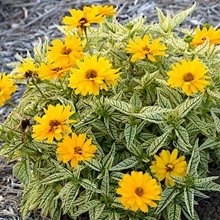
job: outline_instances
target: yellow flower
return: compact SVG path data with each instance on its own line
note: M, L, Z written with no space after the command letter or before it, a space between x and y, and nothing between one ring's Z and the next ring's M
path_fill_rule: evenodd
M215 31L213 27L206 28L208 27L203 27L201 31L199 28L197 28L195 29L195 33L192 40L191 45L196 46L198 46L202 44L206 41L207 37L209 39L209 43L210 45L215 44L220 44L220 29L216 30Z
M75 62L77 59L81 59L83 56L83 48L81 40L75 36L69 37L71 36L66 36L64 43L61 39L56 39L51 42L52 46L49 47L48 55L49 61L49 62L54 63L55 66L62 67L69 67L75 64Z
M38 73L39 77L43 80L57 78L63 78L68 69L68 68L63 67L59 67L52 65L54 64L49 63L45 64L46 63L41 63L38 69Z
M11 98L11 94L16 91L17 87L15 86L13 81L11 79L10 81L10 76L8 75L6 75L2 73L0 73L0 106L3 106L6 100L9 100Z
M27 57L27 58L20 62L18 66L12 71L12 74L16 74L12 76L12 78L17 79L26 79L24 78L28 79L29 78L36 77L38 76L36 70L36 66L33 59L29 57Z
M119 77L119 72L118 74L119 69L112 69L112 66L108 60L103 57L99 57L98 59L96 55L94 55L91 57L86 56L83 61L77 61L77 63L78 69L72 69L72 74L71 74L69 79L70 83L69 82L69 87L76 89L75 92L77 94L81 93L84 96L88 94L91 94L98 95L100 90L103 89L107 91L108 91L108 87L106 86L115 86Z
M114 16L116 13L116 9L112 6L107 5L103 6L99 5L94 7L97 7L99 10L99 14L101 14L103 16Z
M75 28L78 28L80 34L82 34L84 29L87 29L85 28L91 25L89 24L95 23L99 23L103 22L103 17L101 13L100 15L100 9L97 7L91 6L93 7L84 6L82 10L71 9L70 12L71 16L66 16L63 18L63 22L66 26L67 24L66 31L67 31L71 30Z
M156 62L156 60L155 56L164 56L166 55L164 51L165 50L168 48L163 44L160 44L160 40L158 39L154 40L151 44L150 41L150 37L147 35L146 34L143 38L143 39L140 37L138 37L134 40L136 41L130 40L128 45L127 48L127 52L130 53L134 54L131 59L132 62L134 62L138 60L142 60L146 58L153 62Z
M185 160L185 156L182 156L178 158L178 150L176 149L174 149L171 154L168 150L162 150L158 157L156 154L154 157L156 160L152 162L152 164L150 167L151 170L155 175L158 180L161 181L165 179L165 185L168 186L174 186L175 183L174 182L170 177L171 176L186 176L187 164Z
M65 136L62 142L58 144L57 152L58 156L58 160L63 162L64 163L71 161L71 167L75 168L78 165L79 161L83 161L84 160L88 161L89 160L93 157L96 150L96 146L91 144L92 139L90 139L86 141L86 135L85 133L81 134L78 136L74 133L73 132L71 137L67 136Z
M123 177L121 181L120 179L119 186L121 186L117 189L117 193L123 196L119 198L119 201L123 204L126 209L130 209L134 211L138 211L139 209L143 212L148 212L148 206L155 207L153 208L157 207L157 204L152 200L156 200L156 201L160 200L161 188L157 183L155 179L154 179L147 173L143 174L143 172L131 171L131 175L127 174L123 175Z
M59 140L62 138L62 135L68 133L66 132L71 132L71 128L66 124L71 123L75 121L67 119L75 112L71 111L71 107L68 105L65 107L58 104L54 106L50 104L46 110L44 107L44 113L45 113L42 118L41 118L37 116L34 118L39 124L35 125L33 125L33 135L32 135L35 140L43 140L47 139L50 144L54 139Z
M208 85L210 85L210 82L206 80L206 79L210 78L206 75L207 71L206 66L201 62L197 59L195 59L192 61L188 61L184 59L179 63L172 65L172 70L166 73L170 77L168 80L168 84L172 87L177 87L182 88L183 92L188 96L194 93L202 92L203 93L204 92L204 88Z

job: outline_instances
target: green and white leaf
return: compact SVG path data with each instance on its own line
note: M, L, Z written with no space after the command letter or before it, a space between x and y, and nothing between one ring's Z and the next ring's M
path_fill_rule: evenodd
M110 168L110 171L118 171L128 169L134 167L138 162L134 156L129 158L128 158L122 161L116 165Z
M148 106L141 109L140 113L134 113L130 114L138 118L154 123L163 123L164 121L164 114L173 111L170 109L163 108L156 106Z
M91 210L97 206L97 205L101 203L97 200L91 200L84 204L79 206L78 210L75 212L74 213L72 216L73 217L77 217L82 214L89 211L90 210Z
M181 209L180 205L177 204L173 202L168 206L168 220L181 220Z
M111 168L114 160L115 154L115 148L116 148L115 144L113 144L111 149L109 153L103 158L102 163L102 167L106 169L107 170Z
M180 118L184 118L192 109L198 108L202 101L203 97L203 95L198 95L197 97L190 99L191 98L186 99L186 101L176 107L175 110Z
M172 22L172 29L173 29L178 26L195 10L196 6L196 1L191 7L181 12L173 17Z
M101 187L101 193L105 195L106 196L110 195L109 194L110 187L109 178L110 180L109 176L109 172L107 171L106 171L104 176L102 180Z
M170 130L169 130L162 135L156 138L152 143L147 150L147 153L151 156L157 153L164 145L164 144L166 141L170 133Z
M81 186L87 190L98 193L101 193L101 190L98 189L96 184L92 182L88 179L81 179L79 183Z
M30 167L30 161L27 159L20 161L15 164L13 168L13 173L22 183L27 184L29 181L31 172Z
M155 212L157 214L161 213L173 200L179 193L180 192L176 189L169 187L165 189L164 189L162 193L161 198L159 202L158 206Z
M187 174L191 176L197 176L198 174L198 172L197 172L200 160L200 156L198 147L195 145L192 152L191 157L189 161L187 170Z
M98 205L89 211L90 220L99 220L99 218L105 208L106 205L104 204L98 204Z
M184 148L192 149L192 147L189 140L189 135L186 129L182 126L178 126L175 130L176 135L178 139L177 142L181 147L184 146Z
M101 171L102 167L101 163L95 159L91 158L93 159L91 159L87 161L83 161L85 165L96 171Z
M137 125L135 125L125 124L125 128L124 133L127 146L128 149L131 149L133 142L134 141L137 129Z
M187 207L187 211L191 218L194 219L194 190L192 189L184 189L184 199L186 207Z
M218 133L220 133L220 118L212 111L211 110L211 114L212 116L214 121L215 127Z

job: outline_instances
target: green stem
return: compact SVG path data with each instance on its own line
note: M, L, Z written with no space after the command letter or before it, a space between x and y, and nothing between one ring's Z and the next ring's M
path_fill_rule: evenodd
M92 55L92 51L90 46L90 42L88 38L87 29L86 28L84 29L86 40L86 45L88 49L90 55Z
M32 82L33 84L37 89L45 100L47 100L47 98L40 89L34 79L32 79Z
M14 109L17 105L13 103L9 100L7 100L7 104L11 105Z
M58 79L62 89L63 89L64 92L66 90L64 89L62 81L59 79Z

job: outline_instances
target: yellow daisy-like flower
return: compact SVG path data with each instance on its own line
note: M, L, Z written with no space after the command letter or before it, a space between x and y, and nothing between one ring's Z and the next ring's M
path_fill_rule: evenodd
M88 94L92 94L97 95L99 94L100 90L104 89L104 90L108 91L108 87L106 86L115 86L119 77L119 72L118 74L119 69L112 69L112 65L111 64L106 58L102 57L97 58L97 57L98 56L94 55L91 57L86 56L83 61L77 61L76 64L79 68L72 69L72 74L71 74L69 79L70 83L69 82L69 87L76 89L75 92L77 94L81 93L84 96Z
M143 39L140 37L138 37L134 40L136 41L130 40L126 50L129 53L134 54L131 59L132 62L134 62L138 60L142 60L146 58L151 61L154 62L158 61L157 60L155 56L164 56L166 55L164 51L165 50L168 48L163 44L160 44L160 40L158 39L156 39L150 43L150 37L147 35L146 34L143 38Z
M99 5L94 7L97 7L99 10L99 14L101 14L103 16L114 16L116 13L116 9L112 6L107 5L103 6Z
M61 39L56 39L51 42L52 46L47 47L49 48L48 54L49 62L56 66L61 67L69 67L74 65L77 59L81 59L84 55L83 52L83 48L81 40L77 37L75 36L69 37L71 36L66 36L64 43Z
M117 189L117 193L121 195L119 199L119 201L123 204L126 209L130 209L134 211L136 211L140 210L143 212L148 212L148 206L153 207L157 207L157 204L153 201L155 200L156 201L160 200L161 188L157 183L155 179L154 179L147 173L132 171L131 175L127 174L123 175L123 177L121 181L120 179L119 186L121 186Z
M45 113L42 118L41 118L37 116L34 118L39 124L33 125L33 132L32 137L36 140L43 140L47 139L48 143L51 143L54 139L59 140L62 138L63 134L66 134L67 132L71 132L71 128L66 124L68 124L76 121L74 120L69 120L69 117L75 112L71 111L71 106L68 105L65 107L58 104L54 106L50 104L46 110L44 107L44 113Z
M57 78L63 78L65 74L68 70L70 68L60 67L54 66L54 65L50 63L44 64L46 63L41 63L38 69L38 73L39 77L43 80Z
M89 7L84 5L83 10L71 9L70 12L71 16L66 16L63 18L63 22L66 26L67 24L66 31L67 31L71 30L75 28L78 28L80 34L82 34L84 29L89 26L93 23L99 23L103 22L103 17L101 13L100 15L100 10L99 8L95 6Z
M11 98L11 94L16 91L17 87L15 86L13 81L10 78L10 76L2 73L0 73L0 106L3 106L5 102L6 101L10 99Z
M86 135L85 133L81 134L78 136L74 133L73 132L71 137L67 136L65 136L62 142L58 144L57 152L58 156L58 160L63 162L64 163L71 161L71 167L75 168L78 165L79 161L83 161L84 160L88 161L89 160L93 157L96 150L96 146L91 144L92 140L93 139L90 139L86 141Z
M162 150L158 157L156 154L154 157L155 159L150 167L151 170L155 175L159 181L163 181L165 178L165 185L168 186L173 186L175 185L174 181L169 177L172 176L186 176L187 164L185 160L185 156L182 156L178 158L178 150L176 149L174 149L171 154L168 150Z
M215 31L213 27L206 28L208 27L203 27L201 31L199 28L197 28L195 29L195 33L192 40L191 45L196 46L198 46L202 44L206 41L207 37L209 39L209 43L210 45L215 44L220 44L220 29L216 30Z
M36 70L36 66L33 59L29 57L20 62L18 66L12 71L12 74L14 74L12 77L12 78L17 79L25 79L25 78L27 79L32 77L36 77L38 76Z
M172 65L172 70L166 73L170 77L168 80L168 86L169 84L172 88L177 87L182 88L183 92L188 96L194 93L202 92L203 93L204 92L204 88L208 85L210 85L210 82L206 80L206 79L210 78L206 75L207 71L206 66L201 62L197 59L195 59L192 61L188 61L184 59L179 63Z

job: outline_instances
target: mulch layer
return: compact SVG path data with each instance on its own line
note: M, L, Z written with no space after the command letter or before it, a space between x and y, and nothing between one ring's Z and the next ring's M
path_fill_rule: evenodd
M107 1L99 0L21 0L0 0L0 72L10 73L11 68L7 66L7 63L16 61L16 52L25 57L27 49L32 53L33 45L37 43L39 37L43 38L48 35L51 39L61 36L55 25L60 23L62 17L67 14L69 9L74 8L82 8L83 5L98 4L112 4L118 7L118 13L117 18L120 22L124 23L139 16L147 16L147 22L157 22L156 7L160 8L164 11L169 10L172 15L191 6L194 1L186 0L160 0L156 1L138 0L111 0ZM0 220L17 220L21 219L19 210L22 191L22 187L18 181L12 174L12 167L13 163L6 163L5 159L0 158ZM220 2L217 0L204 0L202 1L197 1L197 8L191 17L187 19L183 26L193 28L200 24L209 23L216 28L220 28ZM220 193L209 193L210 199L203 200L199 200L199 204L196 208L201 220L220 220ZM6 104L5 106L0 108L0 123L3 122L12 109L10 105ZM17 104L25 88L21 86L12 99L12 103ZM37 212L31 214L27 219L45 219ZM220 176L220 170L215 167L210 170L210 175L216 175Z

